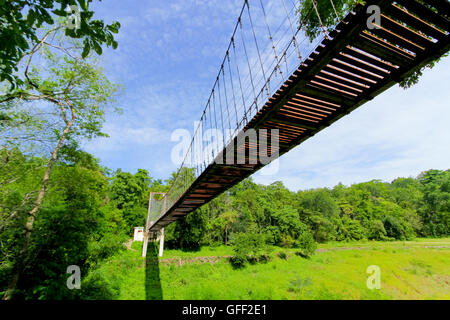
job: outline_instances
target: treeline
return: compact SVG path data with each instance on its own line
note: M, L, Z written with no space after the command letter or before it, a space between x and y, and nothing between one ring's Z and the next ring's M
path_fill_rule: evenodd
M0 148L0 296L5 293L19 256L24 260L21 264L25 266L14 295L14 299L77 299L114 298L115 289L96 272L96 266L103 260L125 248L124 244L132 237L133 227L145 225L149 191L165 192L174 181L174 174L165 181L152 179L147 171L140 169L134 174L118 170L113 172L99 165L98 160L88 153L78 150L76 144L68 144L62 148L54 167L35 225L27 254L21 253L24 225L36 198L46 163L46 158L27 156L16 149ZM450 223L450 171L429 170L414 178L399 178L390 183L371 181L350 186L338 185L332 189L318 189L295 192L290 191L279 181L265 187L247 179L189 215L166 227L166 247L194 250L204 245L222 245L239 244L243 246L255 241L282 247L303 247L312 239L317 242L370 239L375 240L407 240L417 236L428 237L448 236ZM66 272L69 265L80 266L82 278L82 290L70 290L65 286L68 276Z
M254 183L251 179L247 179L180 221L168 226L166 233L166 241L169 247L177 248L194 249L202 245L228 244L235 235L242 233L264 234L268 244L285 247L297 247L299 237L306 233L311 234L316 242L363 240L409 240L415 237L441 237L450 235L450 171L430 170L420 174L417 178L399 178L389 183L377 180L355 184L349 187L339 184L331 189L324 188L293 192L289 190L279 181L267 186Z
M165 191L163 182L149 178L148 171L140 170L134 174L118 170L113 173L100 165L97 159L69 144L62 148L58 158L54 165L44 198L36 219L27 252L20 252L23 247L24 237L24 225L35 202L47 161L45 158L26 156L16 149L0 148L0 297L5 294L19 259L24 268L13 298L18 299L43 299L108 298L107 284L92 272L100 261L125 248L124 244L131 238L134 226L143 226L145 222L149 190ZM82 290L69 290L65 284L69 275L66 271L69 265L76 265L80 267L83 281Z

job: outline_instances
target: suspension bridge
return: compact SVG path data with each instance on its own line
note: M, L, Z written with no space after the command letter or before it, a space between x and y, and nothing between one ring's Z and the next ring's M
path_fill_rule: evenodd
M355 5L344 18L339 15L333 0L274 0L267 2L260 0L245 0L214 84L187 152L169 191L161 195L151 194L145 231L146 237L154 238L158 232L163 235L163 228L207 203L226 190L256 172L268 163L263 158L272 160L282 155L352 111L413 74L431 62L447 53L450 48L450 3L446 0L368 0L365 5ZM301 4L305 14L317 21L319 33L313 42L298 14ZM334 25L331 29L324 26L325 17L320 16L322 6L327 6L334 14ZM245 140L251 130L263 134L256 140ZM379 11L379 18L369 22L374 4ZM231 157L226 150L232 150Z

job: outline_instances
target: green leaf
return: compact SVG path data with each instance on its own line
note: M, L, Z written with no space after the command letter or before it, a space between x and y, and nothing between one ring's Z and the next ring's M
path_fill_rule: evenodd
M90 44L88 39L86 38L84 42L84 47L82 53L82 58L86 58L88 55L90 51Z
M36 16L35 18L35 13L33 9L30 9L27 16L27 22L29 26L33 26Z
M95 52L99 55L103 54L102 53L102 49L100 45L95 41L92 41L92 43L94 47Z

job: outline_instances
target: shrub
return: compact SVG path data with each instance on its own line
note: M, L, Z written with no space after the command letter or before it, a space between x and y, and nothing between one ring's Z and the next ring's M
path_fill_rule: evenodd
M242 256L235 255L235 256L230 257L230 262L233 268L238 269L242 268L244 267L246 262L247 262L246 257L242 257Z
M312 281L310 277L304 277L306 278L298 277L294 280L291 280L289 283L288 291L290 292L301 293L304 289L312 284Z
M270 261L271 261L271 257L270 255L266 253L263 253L259 255L258 260L258 261L262 263L266 263Z
M284 251L280 251L278 254L278 256L280 259L287 260L287 255Z
M291 248L295 243L295 239L293 238L289 235L283 235L281 238L281 246L285 248Z
M387 234L382 221L378 220L374 220L370 223L369 230L369 239L372 240L385 240Z
M258 258L263 250L266 248L266 239L265 235L257 233L239 233L233 235L233 250L235 254L230 261L233 266L243 267L245 264L245 262L254 263L258 262Z
M95 271L87 276L87 277L82 283L80 292L76 292L79 294L79 298L85 300L113 300L118 298L120 291L120 287L117 279L109 280L101 272Z
M413 238L415 234L414 235L414 231L410 225L405 221L399 219L393 216L386 216L384 220L384 227L386 231L388 237L393 238L399 240L409 240Z
M309 257L314 254L315 251L317 247L317 244L314 239L313 235L309 232L303 232L299 237L296 242L296 247L300 249L300 252L302 256Z

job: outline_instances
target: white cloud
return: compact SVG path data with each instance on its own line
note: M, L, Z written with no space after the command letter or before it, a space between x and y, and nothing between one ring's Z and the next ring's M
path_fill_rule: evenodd
M167 143L170 139L170 132L160 129L147 127L133 128L121 126L117 124L106 124L103 129L109 136L109 138L98 138L92 141L86 142L84 146L87 151L90 152L100 153L115 152L126 149L131 147L138 148L154 147L161 144Z
M448 82L448 74L450 70L450 59L446 58L432 70L427 70L417 85L405 91L397 86L390 89L373 100L306 141L285 155L280 160L280 170L277 175L272 177L255 175L255 180L266 184L280 179L288 187L294 190L325 186L331 187L340 182L348 184L374 179L391 180L399 176L414 176L425 170L433 168L446 169L450 167L450 133L449 124L450 116Z

